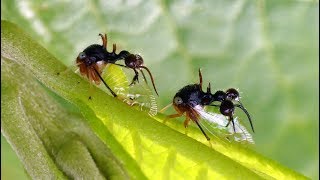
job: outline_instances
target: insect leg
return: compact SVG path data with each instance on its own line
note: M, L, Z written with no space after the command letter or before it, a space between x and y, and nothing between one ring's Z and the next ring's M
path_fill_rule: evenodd
M148 73L152 82L153 87L157 95L159 96L157 90L155 86L153 77L150 71L147 67L143 66L139 66L138 68L142 68L146 70ZM139 82L138 79L138 71L136 69L132 68L134 70L135 74L135 75L131 83L130 82L130 86L134 84L135 84L136 81ZM121 64L113 63L112 63L112 64L123 67L127 68L131 68L129 67ZM145 76L142 70L140 70L146 83L147 83L146 77Z
M108 89L114 97L117 97L116 92L115 94L112 90L107 84L104 80L99 73L96 68L92 68L94 69L96 73L104 84Z
M109 63L112 64L122 67L129 68L129 67L121 64L113 63Z
M235 123L234 125L233 117L231 116L229 116L229 120L226 126L224 127L228 127L230 123L231 121L232 123L234 132L236 132L235 129Z
M135 84L137 81L139 84L138 75L138 71L137 70L133 68L134 72L135 72L135 76L133 77L132 81L129 86L131 86Z
M230 122L232 122L234 133L236 133L234 121L233 116L229 116L229 121L226 126L227 128L229 126Z
M200 125L197 120L193 121L197 124L201 131L204 135L209 142L210 140L210 139Z
M168 115L163 121L164 124L168 119L179 117L183 115L182 112L180 115L179 113L177 114Z
M182 114L171 114L173 115L169 115L166 117L170 118L174 118L182 116Z
M190 115L191 117L191 119L197 124L201 131L208 141L210 141L210 139L201 126L198 121L199 120L197 116L197 112L193 111L191 112L190 112L186 114L186 118L185 122L184 121L185 125L186 128L186 124L189 122L186 122L187 120L189 121L190 119Z
M228 127L231 121L229 120L225 127Z

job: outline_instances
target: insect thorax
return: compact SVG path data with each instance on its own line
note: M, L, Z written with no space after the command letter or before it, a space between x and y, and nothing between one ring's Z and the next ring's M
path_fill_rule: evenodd
M179 90L178 93L176 93L175 97L179 97L181 98L183 103L181 105L194 107L198 105L201 105L202 99L202 98L204 95L204 93L200 88L199 84L191 84L193 85L188 85Z

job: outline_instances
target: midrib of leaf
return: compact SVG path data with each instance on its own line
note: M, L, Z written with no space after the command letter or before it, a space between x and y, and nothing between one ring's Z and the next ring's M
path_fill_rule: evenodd
M129 107L98 90L92 95L93 101L87 101L89 95L87 91L90 87L88 83L75 74L69 72L59 76L58 77L57 72L61 72L66 69L54 58L27 37L13 25L2 20L2 37L3 47L2 56L22 64L32 72L38 80L66 99L77 105L82 112L91 111L100 119L103 121L105 126L109 128L112 127L111 131L129 153L135 158L134 148L132 148L132 140L128 140L128 138L122 139L118 136L126 137L122 135L125 131L132 139L131 130L139 133L142 143L146 144L141 150L143 154L150 150L162 149L164 150L172 148L177 152L175 162L169 164L176 164L170 168L179 171L179 164L184 167L182 171L187 169L191 171L195 169L196 173L203 172L203 168L207 169L208 177L215 176L228 178L241 177L252 177L256 176L250 170L246 169L217 152L167 127L144 114ZM274 167L275 172L266 171L263 166L255 168L260 170L258 174L267 174L277 179L280 170L282 175L289 177L303 177L292 171L285 168L281 168L273 162L269 162L269 165ZM141 163L142 171L149 177L153 177L155 171L146 170L148 167ZM98 127L89 122L100 138L102 137L101 130L97 131ZM28 50L28 46L35 47L31 54ZM153 165L157 164L151 160L146 161L146 157L143 162L148 162ZM255 157L261 161L268 162L261 157ZM147 144L151 144L152 149L145 148ZM195 166L191 169L186 167L185 165L192 167L191 163ZM104 141L112 150L113 146ZM244 149L245 153L240 156L249 156ZM230 149L238 152L240 148ZM45 58L45 62L40 60ZM247 162L247 164L252 164L252 162ZM73 82L81 82L78 84ZM162 168L162 164L158 167Z

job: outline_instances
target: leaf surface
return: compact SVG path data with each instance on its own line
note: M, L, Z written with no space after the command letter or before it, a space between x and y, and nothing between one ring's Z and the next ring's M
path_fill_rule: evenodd
M2 64L7 68L2 68L2 74L6 74L7 79L4 84L4 97L18 101L21 89L27 100L12 105L12 107L27 109L27 111L17 110L13 112L25 119L27 125L21 125L32 133L30 139L37 139L39 147L44 156L43 160L49 174L44 174L40 171L32 172L38 168L32 160L22 158L23 164L31 164L36 167L30 169L26 168L29 174L33 177L44 175L51 177L75 177L85 175L98 177L119 177L146 178L172 177L176 178L189 177L200 177L233 178L237 177L256 178L282 178L286 177L297 178L304 178L301 175L236 144L223 144L216 139L209 147L208 142L201 143L157 121L146 114L133 108L114 98L97 88L93 94L87 93L91 86L86 80L70 71L63 71L67 68L57 60L16 26L6 21L2 21L1 41L2 45ZM59 111L53 104L41 88L37 81L77 107L84 117L87 124L92 130L88 130L84 133L67 118L63 117L65 111ZM16 133L12 133L12 129L19 131L24 129L14 128L17 124L10 121L20 121L9 113L10 106L4 104L8 101L2 101L2 106L6 107L8 114L3 114L2 131L7 138L12 141L13 147L21 157L25 157L25 151L17 145L29 145L24 141L18 139L12 139ZM14 71L27 74L21 74L22 79L14 77ZM200 134L191 128L191 134ZM160 114L157 118L163 120L164 116ZM58 131L56 126L63 128L62 132ZM71 134L68 129L76 129ZM33 77L37 80L29 82ZM79 119L73 122L79 124ZM79 164L85 167L79 168ZM101 148L95 147L100 144ZM92 98L88 100L89 94ZM17 90L12 90L14 86ZM93 134L98 135L98 139ZM87 136L91 133L92 137Z

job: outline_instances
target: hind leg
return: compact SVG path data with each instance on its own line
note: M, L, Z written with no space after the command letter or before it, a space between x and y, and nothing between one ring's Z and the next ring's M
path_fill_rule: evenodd
M163 123L167 123L165 122L169 119L180 117L184 114L181 113L180 115L179 113L177 114L168 115L163 121Z

